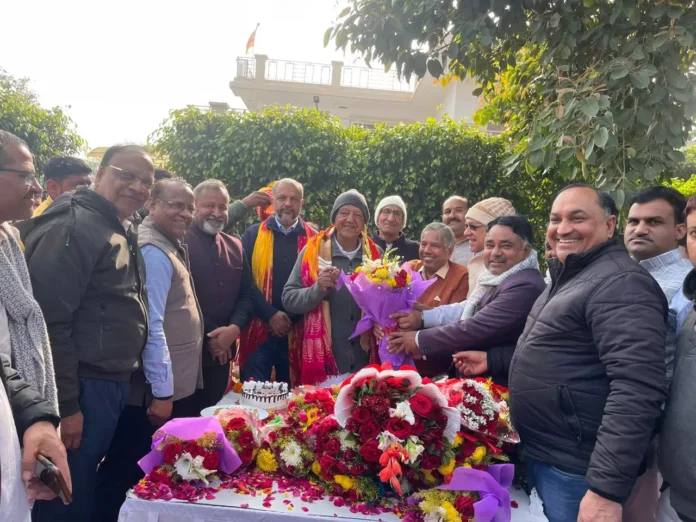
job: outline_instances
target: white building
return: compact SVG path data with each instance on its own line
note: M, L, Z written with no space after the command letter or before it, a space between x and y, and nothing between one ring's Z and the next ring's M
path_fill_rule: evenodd
M289 105L297 107L318 108L339 117L345 126L357 124L370 127L379 122L390 124L423 122L429 117L440 119L445 114L455 120L473 124L473 113L480 108L480 100L471 94L476 87L474 81L468 78L462 82L453 81L445 88L441 87L429 73L418 83L414 78L409 82L401 81L393 70L387 73L380 69L348 66L336 60L330 64L317 64L270 59L265 55L258 54L253 57L241 57L237 59L237 75L229 84L233 93L240 98L249 110L257 110L269 105Z

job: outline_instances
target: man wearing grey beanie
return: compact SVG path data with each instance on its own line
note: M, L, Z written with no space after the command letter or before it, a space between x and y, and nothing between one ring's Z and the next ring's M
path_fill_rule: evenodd
M407 213L406 206L402 198L397 195L392 195L384 198L378 203L375 214L375 223L378 229L378 233L372 237L373 241L386 252L393 249L396 256L400 257L402 262L419 259L419 242L406 238L402 231L406 227L407 221Z

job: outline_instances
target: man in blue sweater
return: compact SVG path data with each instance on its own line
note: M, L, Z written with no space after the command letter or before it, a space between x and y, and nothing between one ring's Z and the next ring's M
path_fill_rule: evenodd
M239 354L240 378L244 381L252 378L258 381L268 381L275 366L277 381L291 383L289 353L300 353L290 350L292 341L302 342L295 330L300 333L302 316L288 316L282 304L282 292L300 252L314 232L299 216L304 203L302 184L292 179L286 178L279 181L274 185L272 194L274 214L262 223L253 225L247 229L242 239L243 249L249 259L254 280L258 289L254 303L254 319L241 335Z

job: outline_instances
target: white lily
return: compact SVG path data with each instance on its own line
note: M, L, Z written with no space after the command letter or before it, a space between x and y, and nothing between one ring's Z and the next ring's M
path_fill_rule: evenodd
M405 448L409 455L409 463L414 464L418 457L423 453L425 449L423 445L419 443L419 439L414 436L409 436Z
M415 418L412 410L410 405L406 400L397 404L396 408L390 408L390 417L394 417L402 419L412 425L416 424L415 423Z
M198 456L193 458L191 454L187 452L183 452L174 465L176 472L180 475L182 479L187 481L200 480L204 482L207 487L209 483L206 477L216 472L216 470L211 470L207 469L203 466L204 456Z
M379 441L378 447L382 452L394 444L400 444L404 441L398 438L388 431L383 431L378 437L378 443Z

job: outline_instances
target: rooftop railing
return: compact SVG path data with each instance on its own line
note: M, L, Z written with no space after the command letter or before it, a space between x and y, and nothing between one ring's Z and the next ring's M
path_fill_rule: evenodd
M332 65L303 62L296 62L290 61L269 59L267 62L265 78L267 80L290 82L324 85L331 85Z
M342 69L341 80L341 87L348 87L381 90L405 92L414 92L416 87L416 81L414 76L409 83L404 79L400 79L394 71L385 72L380 70L361 67L344 66Z

